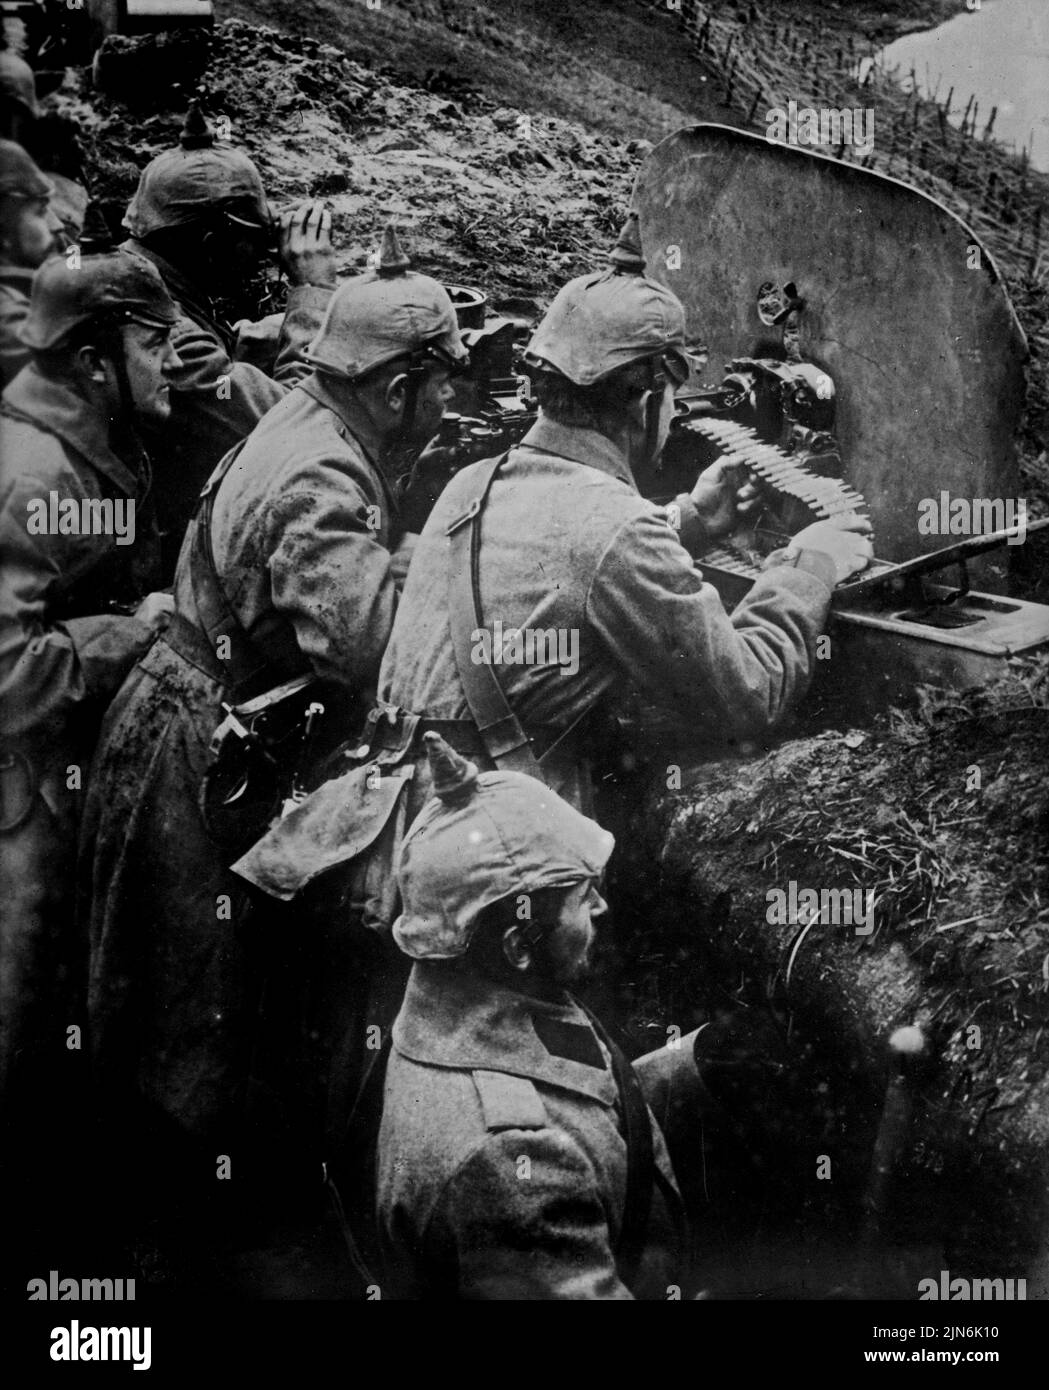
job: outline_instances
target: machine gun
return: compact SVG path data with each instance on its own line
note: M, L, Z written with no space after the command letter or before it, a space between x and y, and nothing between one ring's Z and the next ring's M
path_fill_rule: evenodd
M487 297L474 287L447 286L465 343L470 351L470 364L464 373L452 379L455 395L452 408L445 413L437 439L417 460L407 460L402 479L402 510L408 530L420 530L441 491L455 473L472 462L497 455L517 444L537 418L538 403L531 397L531 380L519 370L524 326L502 316L489 313Z
M1022 544L1048 523L1026 521L1013 440L1022 402L1026 344L992 259L969 228L933 199L889 177L724 127L700 124L671 136L650 152L639 172L632 201L649 274L669 285L685 305L693 365L659 467L638 485L657 502L691 489L699 472L720 457L757 486L759 505L738 530L700 558L701 569L730 609L754 583L768 555L813 521L851 512L871 519L876 562L836 590L830 626L832 660L818 663L810 700L825 711L853 718L911 702L919 684L965 689L995 676L1010 658L1049 648L1049 607L1009 596L1008 547ZM921 524L942 494L970 506L968 529Z

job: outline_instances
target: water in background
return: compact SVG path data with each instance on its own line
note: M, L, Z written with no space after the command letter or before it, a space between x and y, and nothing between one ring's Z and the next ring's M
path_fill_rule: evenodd
M979 10L965 12L934 29L905 36L882 50L876 61L890 71L896 66L900 81L908 81L913 66L917 88L928 97L937 92L941 104L954 86L950 120L958 126L971 93L980 105L976 131L981 136L994 106L998 108L991 136L1007 146L1028 147L1033 166L1049 171L1049 0L982 0Z

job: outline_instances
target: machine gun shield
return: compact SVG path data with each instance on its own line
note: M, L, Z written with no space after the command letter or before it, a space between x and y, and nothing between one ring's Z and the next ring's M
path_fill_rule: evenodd
M836 388L836 426L846 482L867 500L881 558L898 561L935 550L945 541L918 532L919 503L943 489L968 498L1015 498L1019 484L1014 435L1022 404L1025 340L991 256L965 224L932 198L892 178L828 157L723 126L704 124L681 130L658 144L640 168L633 196L650 274L672 288L686 307L689 337L708 345L710 379L717 381L736 359L780 356L812 362L830 376ZM774 289L782 314L769 313Z

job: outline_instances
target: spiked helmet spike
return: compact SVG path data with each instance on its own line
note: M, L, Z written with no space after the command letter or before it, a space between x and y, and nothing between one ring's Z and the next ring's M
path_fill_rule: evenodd
M636 211L630 211L620 231L617 241L608 258L610 264L616 273L626 275L644 275L646 264L641 245L639 218Z
M477 786L478 770L476 765L459 754L435 732L427 732L423 739L428 757L435 795L448 803L468 799L474 792Z
M215 144L215 135L205 119L198 103L194 102L189 107L184 125L179 137L179 145L185 150L209 148Z
M411 261L402 246L394 223L390 222L385 226L378 258L375 269L380 277L387 278L402 275L411 268Z

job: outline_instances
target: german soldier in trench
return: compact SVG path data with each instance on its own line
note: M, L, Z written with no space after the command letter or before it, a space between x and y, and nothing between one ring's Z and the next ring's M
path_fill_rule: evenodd
M811 525L778 555L730 617L692 558L731 529L750 498L730 485L718 463L701 475L692 493L677 497L672 515L639 495L634 475L657 459L669 431L675 387L687 377L684 310L670 290L644 275L640 249L627 236L613 252L611 269L575 279L559 292L527 351L541 408L537 423L509 455L462 469L445 488L420 536L380 673L379 698L362 749L377 762L382 786L413 770L406 794L408 824L429 794L429 774L419 739L433 730L481 767L523 771L542 779L583 812L592 808L589 764L593 742L583 719L633 688L703 730L751 731L770 727L806 689L834 585L866 564L872 553L865 520ZM343 794L335 779L244 857L237 870L265 891L290 899L318 874L352 857L358 843L335 844L329 830ZM353 1092L339 1078L356 1074L373 1034L390 1023L389 994L378 990L368 1013L341 1042L342 1069L334 1075L328 1141L333 1147L348 1118ZM348 897L375 896L376 884L393 885L397 836L386 833L350 865ZM519 651L496 650L500 633L517 639ZM529 656L528 633L544 639L539 659ZM396 911L392 890L385 925L387 933Z
M687 1269L688 1244L683 1209L662 1135L644 1100L640 1082L613 1041L569 992L587 978L596 927L605 907L597 886L614 843L611 835L533 778L512 771L480 773L432 732L426 735L435 794L405 839L399 869L404 907L392 934L414 964L393 1032L376 1157L377 1274L384 1297L425 1299L610 1300L680 1297Z
M55 112L42 113L37 97L36 73L18 54L5 50L0 53L0 137L19 143L36 161L53 187L50 209L56 234L56 249L65 249L80 242L90 196L83 182L83 155L75 122Z
M273 988L295 973L297 950L312 964L311 928L301 912L267 924L227 866L295 794L303 731L322 704L330 737L343 740L369 707L414 536L404 534L388 468L401 447L433 438L450 395L449 374L466 359L451 300L437 281L410 271L390 228L377 268L344 284L334 296L308 356L314 370L279 402L216 471L179 557L172 624L133 672L109 712L93 773L83 841L82 874L91 950L89 1005L97 1077L111 1117L133 1115L114 1127L149 1165L166 1158L165 1210L184 1245L180 1208L208 1223L208 1195L264 1189L269 1208L283 1192L312 1201L320 1191L320 1147L303 1134L285 1182L271 1178L280 1168L274 1117L253 1148L248 1141L247 1098L271 928ZM233 1183L216 1183L217 1155L231 1158ZM265 1111L270 1096L252 1093L251 1124ZM220 726L221 751L209 768L209 745ZM272 755L289 775L273 781ZM318 945L321 971L336 968ZM335 949L341 949L340 923L331 923Z
M0 850L5 888L0 905L0 1084L6 1136L4 1159L23 1166L3 1191L10 1207L58 1216L71 1196L68 1174L55 1182L55 1168L68 1154L83 1083L85 953L72 928L77 824L94 740L105 705L166 616L171 597L155 592L159 582L159 541L151 506L151 467L140 437L145 422L161 424L170 411L169 379L180 363L170 340L177 312L154 267L123 252L85 258L72 270L63 256L50 259L37 272L20 336L31 360L6 389L0 408L0 539L4 556L0 610L0 723L4 732ZM20 1182L34 1180L48 1201L22 1200Z
M48 211L54 187L22 147L10 141L0 139L0 387L6 386L30 359L31 351L19 333L29 311L30 291L34 273L54 249L55 220Z
M316 333L336 283L330 213L321 203L307 203L281 217L277 255L291 284L284 316L255 322L258 277L273 249L274 226L258 169L243 152L215 138L196 108L191 109L177 149L162 152L144 169L123 223L132 235L122 246L155 264L181 311L174 340L183 364L174 383L171 419L155 445L160 485L156 506L164 534L164 567L170 579L196 498L211 471L308 370L301 354Z

